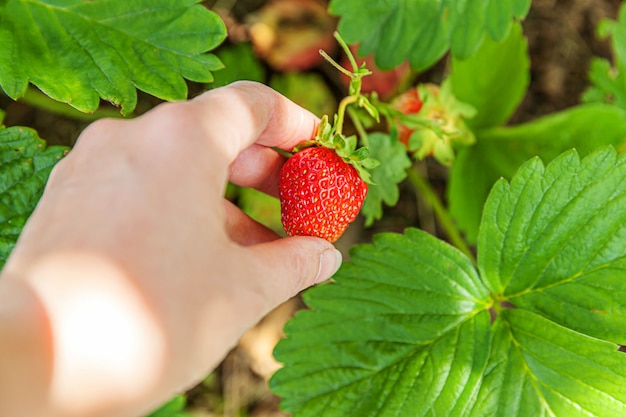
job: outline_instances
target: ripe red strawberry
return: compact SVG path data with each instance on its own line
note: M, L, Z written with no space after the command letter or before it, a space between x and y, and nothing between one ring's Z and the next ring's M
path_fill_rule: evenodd
M332 149L325 147L308 147L290 157L281 169L279 181L279 190L282 222L287 235L317 236L333 242L339 238L351 222L357 217L366 196L368 188L355 167L347 162Z

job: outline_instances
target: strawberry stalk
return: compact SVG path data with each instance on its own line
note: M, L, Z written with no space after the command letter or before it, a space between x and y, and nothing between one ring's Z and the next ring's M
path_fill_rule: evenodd
M346 137L343 133L343 126L346 112L349 106L354 104L366 110L371 117L378 121L379 117L378 110L371 103L367 97L361 93L362 78L372 73L363 65L359 67L349 47L336 31L335 37L347 56L352 68L352 72L339 64L322 49L318 52L334 67L343 74L350 77L349 95L343 98L338 107L337 113L331 123L328 116L323 116L314 140L301 143L293 150L298 151L313 146L320 146L332 149L347 163L353 166L365 182L371 183L371 177L368 171L379 165L379 162L369 157L369 150L365 147L357 148L357 136Z
M371 178L368 170L376 167L380 163L369 157L368 147L357 148L357 135L347 136L343 134L343 125L346 112L352 104L365 108L372 117L378 119L378 111L361 92L362 77L371 73L365 66L359 68L349 49L337 32L335 36L348 56L353 68L352 72L342 67L323 51L319 51L323 57L343 74L350 77L349 95L342 100L332 121L326 115L322 117L314 140L303 142L294 148L295 154L287 160L281 169L279 181L279 195L281 203L281 221L288 236L317 236L332 242L336 241L358 214L366 197Z
M337 120L335 124L335 130L336 134L341 135L342 133L346 110L349 105L356 102L359 99L355 96L350 95L342 99L338 107Z

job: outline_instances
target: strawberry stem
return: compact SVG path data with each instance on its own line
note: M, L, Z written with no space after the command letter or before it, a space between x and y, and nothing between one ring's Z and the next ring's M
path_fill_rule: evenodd
M323 117L318 128L316 139L317 144L333 149L343 158L345 162L350 164L356 169L363 180L368 183L372 183L369 171L379 165L379 161L369 157L369 152L366 147L357 149L358 138L354 135L346 138L343 134L343 126L349 105L355 103L366 110L375 120L379 121L379 113L366 96L361 94L362 77L373 73L366 69L364 64L362 68L358 68L356 61L349 48L337 31L335 37L345 52L353 68L352 72L338 64L335 60L322 50L318 51L322 57L343 74L350 78L350 82L347 96L340 101L333 123L329 123L327 115Z
M271 147L271 149L283 156L287 157L288 158L292 156L293 154L289 152L284 150L277 147Z
M356 60L349 47L344 40L343 40L338 32L334 32L334 36L344 51L352 67L352 72L343 67L339 64L323 50L319 50L320 55L333 66L343 74L350 78L349 90L349 94L355 96L360 96L360 92L362 83L362 77L373 73L364 67L359 69Z
M331 56L327 54L324 50L320 49L319 52L322 57L329 63L343 74L353 79L355 75L351 72L343 67L334 60Z
M420 174L416 172L414 167L409 167L406 172L410 182L425 200L427 204L431 206L440 224L448 236L451 243L462 252L476 265L477 262L472 252L463 238L453 219L428 181Z
M335 31L333 35L344 51L352 67L353 71L353 77L358 73L359 69L359 68L353 55L349 47L337 31Z
M363 146L369 147L369 137L361 121L354 111L354 109L348 108L347 111L361 141Z
M335 125L335 133L341 136L342 132L346 109L348 105L353 103L359 100L357 96L350 95L343 98L340 103L338 107L337 115L337 119Z

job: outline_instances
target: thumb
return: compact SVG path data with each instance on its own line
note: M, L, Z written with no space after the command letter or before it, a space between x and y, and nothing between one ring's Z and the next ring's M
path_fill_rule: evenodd
M331 277L341 266L342 255L333 245L323 239L312 237L289 237L259 244L249 247L260 265L259 278L263 280L263 286L268 288L267 297L268 301L277 304L281 303L294 296L302 290Z

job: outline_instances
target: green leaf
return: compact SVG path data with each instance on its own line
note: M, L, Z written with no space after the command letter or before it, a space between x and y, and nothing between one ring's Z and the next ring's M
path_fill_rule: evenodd
M486 30L493 39L503 39L506 35L506 34L510 29L512 21L510 17L513 13L512 12L513 8L511 2L489 1L487 5L487 21Z
M574 149L561 155L546 166L536 157L521 166L509 184L504 178L497 183L486 202L477 251L479 276L471 261L455 249L420 230L408 229L405 235L384 234L375 236L373 245L357 246L351 253L352 262L342 265L333 283L317 287L305 293L305 301L312 309L299 313L286 327L287 338L279 343L275 356L286 364L271 380L273 390L284 397L283 406L297 416L385 416L534 417L538 416L611 417L626 414L626 355L617 349L626 338L626 209L626 154L619 155L610 145L597 150L581 161Z
M583 93L582 102L601 102L610 103L626 110L626 7L624 3L620 9L618 21L608 20L602 20L598 26L598 33L603 38L610 37L612 50L615 63L613 67L607 59L597 58L592 59L591 67L588 75L592 85Z
M501 294L502 298L518 307L536 312L564 326L595 337L626 345L626 302L626 194L626 153L618 157L613 147L602 147L581 161L575 149L565 153L554 160L545 169L538 157L523 165L510 184L501 179L493 189L485 205L479 240L479 266L483 280L493 294Z
M483 382L471 416L533 417L550 416L583 417L612 417L626 414L626 355L617 351L616 345L589 337L565 328L535 314L522 310L503 310L494 324L491 354Z
M183 395L177 395L170 400L159 408L148 415L147 417L192 417L184 411L186 404L186 397Z
M42 194L49 175L55 164L68 152L68 148L59 146L47 147L45 142L37 136L36 132L31 129L19 127L0 128L0 269L3 267L19 236L26 221L34 209Z
M215 88L223 86L239 80L247 80L260 82L264 82L266 76L264 67L256 57L253 51L250 43L242 43L222 48L215 53L223 64L225 69L214 73L214 82L207 87Z
M477 116L466 121L471 128L478 129L497 126L505 123L511 116L523 98L529 83L530 73L530 62L527 49L527 42L522 33L521 25L515 24L506 39L500 42L487 39L473 56L466 60L453 59L450 80L452 84L452 91L458 100L472 105L478 112Z
M361 148L355 150L352 154L350 158L356 161L362 161L366 160L369 156L369 149L365 147L361 147Z
M575 151L566 152L545 167L537 157L524 164L510 182L498 181L485 206L478 249L478 272L466 257L447 244L419 230L409 229L405 235L387 234L375 235L373 244L354 247L351 253L352 262L343 265L332 283L309 290L304 299L312 310L301 312L286 327L287 338L279 343L275 356L286 364L271 380L273 390L284 397L283 407L297 416L457 416L534 417L538 416L609 417L626 414L626 355L617 349L626 337L623 324L626 316L626 155L618 156L613 147L603 147L581 161Z
M525 16L530 5L530 0L445 0L441 1L421 0L371 0L364 8L362 0L331 0L329 8L330 13L340 16L339 31L348 43L360 43L359 53L363 56L374 53L377 66L383 69L392 69L408 59L414 69L423 70L431 66L450 49L455 57L462 59L470 57L481 44L487 35L496 40L500 40L507 36L514 17L519 19Z
M575 147L582 157L600 146L612 144L618 148L624 144L626 136L626 113L617 108L601 104L587 104L547 116L522 125L478 131L476 145L463 149L458 153L456 162L451 169L448 196L450 211L469 242L476 242L483 205L492 186L501 177L510 179L521 164L528 159L538 155L547 163L562 152Z
M471 416L597 416L610 417L626 413L626 355L618 351L618 344L626 339L623 323L626 316L626 270L623 265L626 251L626 233L624 205L626 201L626 155L618 156L612 147L602 147L581 161L576 151L571 150L554 159L547 167L536 157L521 167L510 182L500 179L489 196L482 219L478 251L478 264L482 279L493 295L498 316L494 324L490 360Z
M511 4L513 15L517 20L521 20L528 14L531 4L531 2L527 0L514 0L509 4ZM493 0L491 1L497 1Z
M581 101L585 103L609 103L626 110L626 71L618 71L612 67L610 62L605 59L595 58L591 60L590 70L588 76L592 84L588 89L584 91Z
M30 82L54 99L67 103L84 112L91 112L97 109L100 98L121 105L123 114L130 113L135 108L137 97L136 88L166 100L178 100L187 98L187 88L184 78L199 82L212 81L211 71L220 69L222 65L216 56L204 53L214 48L222 42L226 34L224 24L216 14L199 5L196 0L145 0L141 1L109 0L90 2L71 0L61 2L45 1L7 0L0 9L0 86L13 99L21 98Z
M406 169L411 166L411 161L407 154L406 147L396 140L394 142L389 135L376 132L369 135L368 143L369 153L370 157L383 162L371 171L371 176L373 184L369 184L368 189L368 194L362 208L361 213L365 218L366 227L372 225L374 221L380 219L383 214L383 202L389 206L393 206L398 202L399 196L398 184L406 178Z
M285 327L288 338L280 342L275 353L287 366L276 373L270 382L274 391L285 396L282 406L296 416L372 416L423 415L428 412L434 415L461 415L472 403L488 356L489 330L489 315L484 307L488 297L471 262L456 249L419 230L409 229L405 235L386 234L376 235L373 245L356 246L351 252L352 263L345 264L335 277L336 284L319 286L305 294L305 300L314 310L301 312Z
M450 41L451 50L453 56L463 59L472 56L484 40L485 32L486 7L489 1L481 0L466 0L463 8L463 2L457 2L457 8L459 5L458 14L453 6L450 10L451 18L456 24L452 30Z

